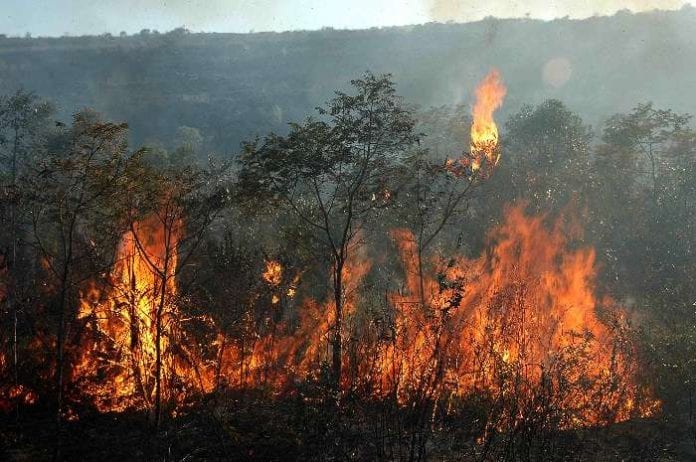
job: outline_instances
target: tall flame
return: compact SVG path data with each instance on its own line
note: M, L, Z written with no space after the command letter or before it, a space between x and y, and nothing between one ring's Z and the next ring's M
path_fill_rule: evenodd
M182 329L177 304L177 288L174 276L177 263L177 248L181 224L174 224L170 234L154 215L135 224L133 231L125 234L118 247L116 263L110 275L108 288L103 288L92 285L83 295L78 318L84 322L86 332L82 335L78 361L73 368L72 374L76 382L83 385L81 392L90 397L96 408L103 411L119 411L131 408L152 408L155 398L157 351L157 320L159 316L161 329L160 346L162 392L165 399L170 401L182 389L212 389L211 374L199 368L201 362L195 349L196 342L186 342L186 332Z
M552 397L559 413L561 425L567 427L604 424L626 420L636 415L651 415L660 405L636 384L638 374L635 350L627 340L625 315L608 299L599 300L595 295L597 274L594 249L571 249L567 238L580 232L576 225L558 220L549 230L544 216L532 217L525 215L523 206L508 208L504 223L490 232L491 248L475 261L456 256L432 261L436 274L427 275L422 285L417 277L416 243L409 230L398 230L392 234L399 246L406 272L407 294L395 294L392 299L397 311L397 330L402 334L392 349L400 361L388 360L385 377L402 376L397 386L401 401L407 401L415 383L422 387L422 377L431 377L440 369L444 381L453 387L449 393L462 397L472 393L495 395L515 393L520 405L534 406L541 399ZM425 384L436 394L447 391L434 382ZM507 415L506 420L513 421L523 415ZM599 311L604 311L605 321L600 320ZM541 392L550 394L541 398Z
M498 162L500 156L498 146L498 129L493 116L494 112L501 106L507 91L501 80L501 76L497 70L493 68L478 86L475 91L476 100L472 109L473 122L471 128L471 143L470 150L472 171L479 170L484 159L494 165Z

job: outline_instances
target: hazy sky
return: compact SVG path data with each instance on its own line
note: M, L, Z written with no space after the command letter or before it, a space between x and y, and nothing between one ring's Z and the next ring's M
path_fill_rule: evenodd
M342 1L332 0L1 0L0 5L0 32L9 35L22 35L29 32L35 35L52 36L127 32L133 33L145 28L167 31L183 25L193 31L241 32L274 30L315 29L328 26L336 28L357 28L424 23L432 20L443 21L451 20L466 21L481 19L486 16L509 17L529 16L544 19L567 16L579 18L599 14L611 14L622 8L638 11L656 8L677 9L689 2L685 0L346 0Z

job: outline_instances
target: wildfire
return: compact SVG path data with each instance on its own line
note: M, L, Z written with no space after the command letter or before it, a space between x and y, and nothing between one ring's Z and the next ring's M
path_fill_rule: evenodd
M418 264L416 242L408 230L394 230L391 234L399 249L405 275L405 289L388 297L393 313L377 324L360 313L362 281L373 265L365 255L359 255L346 266L345 296L346 342L342 386L380 398L395 396L403 406L423 395L444 405L456 397L462 399L473 394L509 399L513 395L531 413L540 402L553 402L561 424L566 427L604 424L652 414L660 405L637 385L637 365L622 312L608 300L599 301L595 295L596 264L593 249L569 249L568 236L579 235L580 229L559 219L550 229L545 224L546 217L528 217L521 206L507 209L505 222L489 232L490 249L476 260L453 255ZM220 383L243 388L270 386L278 393L289 392L296 381L318 376L322 364L330 359L329 337L333 323L333 296L323 303L308 299L301 304L296 328L281 320L275 327L239 344L218 331L213 347L219 349L217 369L202 359L179 320L176 281L163 272L167 253L176 266L176 242L166 246L161 225L150 218L137 225L134 232L149 237L139 244L131 231L122 238L109 289L92 288L84 294L80 317L86 324L78 362L73 370L74 381L100 411L118 411L130 408L151 408L154 397L157 356L156 311L162 309L163 332L160 343L165 398L179 403L191 391L208 392ZM268 261L262 279L282 292L283 268L277 261ZM500 418L509 423L524 417L520 410ZM297 276L288 290L294 293ZM604 310L603 322L598 311Z
M363 281L374 265L362 250L345 267L343 389L374 399L395 399L405 407L425 398L446 409L473 396L490 400L501 413L488 431L536 415L553 416L562 428L609 424L655 413L661 405L639 384L637 354L630 340L627 317L610 299L597 299L595 250L573 246L570 239L581 234L578 224L561 219L548 226L548 216L526 216L523 205L506 208L504 222L488 233L489 248L476 260L450 254L419 263L417 242L409 230L393 230L391 235L398 248L404 273L404 288L389 295L381 315L367 314ZM102 413L132 409L153 410L159 363L162 401L176 406L195 393L208 393L218 386L247 388L264 387L281 394L293 392L296 382L320 377L322 368L331 358L330 343L334 314L332 293L324 302L308 299L296 304L292 299L300 276L284 284L282 264L268 260L261 278L279 293L287 294L287 307L297 306L295 321L282 318L262 323L264 327L242 341L222 333L210 318L205 325L212 337L207 358L182 317L175 273L179 230L168 240L162 223L150 216L124 235L117 249L117 259L106 284L92 284L84 290L79 315L82 327L70 379L73 399L86 399ZM38 398L30 389L11 389L7 400L33 402Z
M513 396L520 408L502 416L499 424L529 417L530 412L542 412L539 402L551 407L561 426L569 428L610 423L653 414L660 406L638 383L636 354L628 338L628 326L621 310L609 300L596 299L596 269L594 249L570 249L569 237L581 233L577 225L559 219L551 228L545 225L546 216L527 217L523 205L507 209L505 222L489 233L490 248L478 259L450 256L429 261L420 281L415 240L408 230L393 230L392 236L399 248L404 269L406 289L389 297L393 314L380 322L368 321L360 310L362 281L373 265L365 255L356 257L347 268L345 313L347 326L342 387L379 398L396 397L403 406L423 397L445 404L477 394L509 402ZM297 329L280 326L276 333L256 340L248 351L233 346L226 350L224 373L230 383L248 387L272 385L279 394L291 390L293 382L315 377L329 357L329 334L333 321L332 296L324 303L307 299L300 308Z
M473 396L490 400L501 413L493 427L552 412L557 424L566 428L606 424L655 413L661 405L639 384L637 354L630 340L627 318L611 300L596 297L596 269L594 249L574 247L570 239L581 234L578 224L561 219L548 226L548 216L527 216L522 205L506 208L504 222L489 233L487 250L477 259L446 255L419 262L417 242L409 230L399 229L390 233L400 253L405 287L389 296L378 311L368 311L364 280L373 266L364 249L347 262L344 285L344 351L341 387L366 397L395 400L407 407L424 398L446 409ZM70 378L74 400L86 398L98 411L153 410L159 376L162 400L175 406L195 393L208 393L218 386L247 388L264 387L281 394L293 392L296 382L320 377L322 368L331 358L330 339L334 322L333 293L323 302L315 300L293 301L299 277L285 277L282 264L270 259L260 277L278 294L285 294L282 311L295 306L297 316L263 320L252 335L240 340L224 333L208 318L204 325L212 339L204 353L182 315L175 275L180 223L169 234L156 217L148 217L123 235L107 285L92 283L83 292L78 318L82 324ZM36 401L36 395L20 388L9 393L12 400Z

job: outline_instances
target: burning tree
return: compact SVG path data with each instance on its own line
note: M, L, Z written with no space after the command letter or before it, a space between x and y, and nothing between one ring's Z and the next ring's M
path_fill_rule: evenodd
M46 284L51 295L48 305L48 316L51 321L46 327L49 334L42 340L56 351L51 367L55 385L58 427L64 416L64 395L72 358L70 347L75 340L70 336L76 332L75 316L77 309L79 287L85 280L96 277L110 266L112 242L118 235L114 227L118 198L132 164L138 162L139 154L128 153L126 141L127 125L100 121L93 113L80 113L75 116L72 127L59 133L52 148L31 174L27 174L23 186L26 190L33 237L30 243L37 253L46 275Z
M213 386L213 370L204 361L197 341L190 336L184 326L177 279L188 263L201 241L202 237L224 201L224 190L216 188L209 175L191 168L160 170L141 164L124 191L129 199L125 206L125 231L118 246L116 263L109 276L107 287L91 286L84 293L79 317L86 323L87 331L81 346L81 360L73 370L73 375L88 383L85 390L97 408L103 411L116 411L131 408L144 408L152 411L155 424L159 425L166 402L180 402L191 390L210 391Z
M360 243L359 235L367 221L388 202L393 186L390 179L403 154L417 142L413 116L397 96L389 76L377 76L367 73L361 79L353 80L354 94L340 92L323 108L318 108L319 120L309 119L301 124L293 124L287 136L270 135L262 140L246 144L241 161L240 184L243 191L255 200L262 194L281 206L285 206L312 230L312 237L328 257L331 268L334 304L331 341L332 382L337 393L340 388L342 365L344 304L346 296L345 281L346 264Z
M410 291L409 297L391 297L396 310L391 327L395 333L400 332L406 318L419 319L425 328L409 341L422 342L426 338L433 348L418 358L409 357L410 364L403 363L404 371L408 377L402 382L393 381L389 393L413 411L414 427L418 430L412 434L410 453L423 449L426 440L428 419L444 377L444 337L447 327L447 311L428 295L428 275L436 270L432 263L432 249L441 243L443 235L451 235L446 229L467 212L471 192L491 176L500 158L500 151L498 128L493 116L502 103L507 91L498 72L494 69L480 82L475 91L475 100L471 110L471 119L465 118L455 112L454 116L442 118L435 111L428 114L435 119L437 132L444 129L449 131L447 139L455 138L460 144L447 146L446 153L429 151L428 137L424 137L426 149L417 150L406 162L404 174L408 179L398 199L400 216L406 229L392 229L389 234L395 240L405 262L410 262L406 267L405 282ZM391 361L402 361L404 352L402 346L392 345ZM454 247L460 247L462 231L457 229L457 242ZM439 149L440 139L434 139L434 147ZM447 127L449 120L455 120L455 127ZM412 393L404 393L404 386L408 387ZM447 156L445 160L439 159L443 154ZM393 338L395 343L404 340ZM452 136L452 131L461 136ZM461 131L469 129L466 135Z
M395 310L394 339L379 348L381 393L395 393L400 403L426 411L414 417L416 437L425 418L431 423L438 413L466 415L470 407L482 406L478 420L482 427L476 430L485 451L492 445L507 447L530 444L538 437L553 437L561 429L604 425L653 414L660 405L640 382L635 346L625 313L609 298L596 296L596 269L594 249L572 247L581 231L576 222L559 218L547 226L547 216L527 216L524 204L506 208L504 222L490 231L488 248L479 258L472 260L457 254L437 254L432 257L431 271L419 277L416 238L410 231L398 230L392 234L398 244L405 271L407 289L390 296ZM419 300L425 299L427 310L422 309Z

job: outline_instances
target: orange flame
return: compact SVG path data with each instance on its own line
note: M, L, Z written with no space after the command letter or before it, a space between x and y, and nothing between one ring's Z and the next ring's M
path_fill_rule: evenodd
M501 80L499 72L493 68L475 90L476 100L472 110L473 121L471 129L471 143L470 150L472 171L479 170L484 159L494 165L499 161L498 138L498 129L493 117L494 112L501 106L507 91Z
M263 279L270 285L275 286L279 285L282 281L283 274L283 270L282 266L279 262L272 260L267 260L266 263L266 267L262 275Z
M102 411L120 411L130 408L152 408L155 395L157 352L157 320L159 316L161 329L160 344L162 391L166 400L172 399L179 389L190 388L206 390L212 388L211 380L205 372L196 368L200 363L192 346L196 342L186 342L186 333L182 331L176 302L177 292L174 274L177 263L177 245L181 224L174 224L171 238L167 240L165 227L152 215L134 226L135 236L131 231L125 234L118 248L116 264L110 275L110 287L103 290L92 284L84 293L78 318L85 322L85 332L81 339L80 357L73 368L73 377L84 385L81 391L90 397L95 407Z
M401 376L397 386L401 401L406 401L415 389L431 386L434 395L448 391L433 378L440 373L441 383L449 384L451 395L462 397L474 392L495 395L517 393L522 405L538 402L540 390L548 389L562 415L561 424L566 427L605 424L653 414L660 404L636 384L638 372L634 351L627 340L625 315L609 300L599 301L595 295L596 267L594 249L569 250L568 236L580 233L576 225L566 226L561 219L549 230L544 224L545 217L525 216L523 205L507 209L505 222L490 233L491 249L478 259L450 258L432 262L438 277L430 274L421 286L418 277L415 241L409 231L399 230L392 234L399 245L405 267L408 294L391 297L397 309L397 327L401 340L394 344L385 377ZM600 321L598 313L601 309L608 321ZM522 416L508 415L508 421Z
M342 387L378 398L395 396L403 406L425 395L438 402L475 394L506 397L515 392L520 405L529 407L526 412L534 411L543 398L552 399L561 425L568 428L623 421L635 416L650 416L659 409L659 402L651 398L650 392L637 385L636 353L628 340L625 315L609 300L597 300L595 255L593 249L570 249L569 237L580 234L577 225L559 220L549 229L545 224L546 217L527 217L523 205L507 209L505 222L490 233L491 248L477 260L455 257L434 260L420 282L416 242L409 230L396 230L391 233L399 248L405 269L405 291L390 295L394 321L366 322L359 310L361 282L373 265L363 254L351 260L346 273L346 338ZM324 305L310 299L301 307L299 327L258 339L247 354L235 347L227 349L225 373L230 383L246 387L272 385L278 393L291 390L294 381L318 376L321 365L330 359L329 335L333 320L332 297ZM499 422L514 422L525 416L512 412ZM599 311L603 310L605 321L600 320Z
M636 353L628 340L626 315L609 300L596 298L596 269L594 249L572 248L568 237L579 235L578 225L560 220L548 228L545 217L527 217L522 206L507 208L505 222L489 233L490 248L478 259L451 256L417 264L417 244L409 230L394 230L392 236L398 246L405 273L405 289L388 297L389 305L381 317L373 319L362 311L363 280L373 266L363 252L348 262L345 271L345 337L342 388L376 398L395 397L403 406L423 397L444 404L473 395L508 398L513 394L526 411L518 410L503 416L499 423L517 421L549 399L560 414L559 423L566 428L610 423L653 414L660 406L638 383ZM167 250L161 225L154 219L146 219L136 227L137 234L150 237L140 247L128 232L118 248L119 259L111 274L112 288L102 291L93 286L84 295L80 318L87 324L80 359L72 372L81 392L101 411L118 411L130 408L150 409L152 405L155 352L154 311L160 301L162 282L152 264L159 268ZM164 397L178 403L193 392L208 392L218 385L247 388L266 386L278 393L292 392L295 382L319 377L322 367L331 359L330 338L334 312L332 295L323 303L309 299L301 305L294 327L284 320L239 342L220 333L211 321L208 325L218 339L211 346L217 350L218 364L207 363L180 321L174 277L167 279L164 332L162 340ZM282 285L282 265L268 260L262 278L276 287Z

